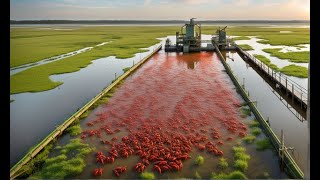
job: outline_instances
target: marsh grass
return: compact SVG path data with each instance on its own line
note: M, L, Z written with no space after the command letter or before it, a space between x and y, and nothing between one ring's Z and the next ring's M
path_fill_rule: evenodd
M198 172L196 170L195 175L195 179L202 179L202 178Z
M127 67L123 69L123 71L124 73L128 71L131 67Z
M79 118L82 119L88 117L90 114L90 110L86 110L83 114L81 114Z
M252 48L253 47L247 44L240 44L237 46L240 46L243 50L247 51L251 50L255 50Z
M251 116L251 112L250 108L243 107L242 106L240 110L243 115L247 116Z
M256 137L257 136L251 135L246 135L243 139L246 143L251 144L255 141Z
M249 127L251 128L256 127L260 127L260 123L255 119L253 120L249 123Z
M222 169L224 169L228 168L229 164L228 166L228 163L225 158L221 157L219 160L218 167Z
M245 36L239 36L241 37L237 37L231 38L234 40L232 41L243 40L250 40L250 38Z
M204 157L199 155L196 159L195 162L196 165L203 165L204 163Z
M247 170L248 168L248 162L250 159L251 158L250 155L246 154L246 149L244 147L240 146L235 146L233 147L234 157L234 161L235 159L233 166L234 168L243 172Z
M219 174L213 173L212 172L211 179L247 179L247 178L243 172L239 171L235 170L237 171L234 171L228 174L222 173Z
M84 159L85 156L95 150L94 148L90 148L88 144L81 143L81 139L72 139L69 143L63 146L57 147L54 149L60 150L60 154L56 156L50 158L46 158L45 162L43 164L42 168L37 169L37 172L36 172L30 176L30 179L59 179L70 178L80 174L84 169L86 165Z
M280 59L287 59L292 62L301 63L308 63L309 61L310 53L309 51L291 52L286 52L286 53L278 51L282 49L278 48L273 48L271 49L261 49L265 52L270 53L271 56L274 56L279 58Z
M277 71L280 69L276 66L278 65L272 64L270 60L264 56L263 55L253 54L253 56L260 60L260 61L272 69Z
M260 135L262 131L261 130L261 129L257 127L253 127L251 131L251 135L252 133L255 137L256 136Z
M153 172L142 172L140 175L140 179L155 179L155 176Z
M256 142L257 147L255 148L259 151L263 151L267 149L272 149L272 146L270 140L267 138L265 138L261 140Z
M301 66L293 65L289 65L287 66L286 66L280 69L280 73L281 72L287 75L292 76L303 78L307 78L308 76L308 68Z
M67 128L66 131L67 132L72 136L75 136L80 134L82 129L81 130L80 123L78 123L74 125Z
M238 159L240 160L236 160L234 163L234 167L239 170L243 172L246 170L247 170L248 166L248 165L247 161L242 160Z

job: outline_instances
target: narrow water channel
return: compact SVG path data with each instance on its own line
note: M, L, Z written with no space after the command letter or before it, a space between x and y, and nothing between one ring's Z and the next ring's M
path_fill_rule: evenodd
M272 129L276 134L280 138L281 129L283 129L285 137L285 145L288 147L294 147L293 156L302 171L305 169L305 165L307 161L307 141L308 143L307 135L308 131L307 126L307 121L301 122L279 99L272 91L272 89L267 82L264 81L262 77L259 76L254 69L249 66L236 52L227 52L226 55L227 56L226 61L230 66L236 76L242 84L244 83L246 90L249 90L250 97L252 101L257 101L257 106L259 110L265 119L269 118L270 124ZM300 82L308 81L304 77Z

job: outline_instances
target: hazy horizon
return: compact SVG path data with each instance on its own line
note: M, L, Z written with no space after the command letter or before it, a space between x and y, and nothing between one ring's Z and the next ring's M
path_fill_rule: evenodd
M310 20L310 0L170 0L119 0L115 1L107 0L10 0L10 19L13 20L155 20L187 20L193 16L199 20L215 20L219 21L228 20L278 20L282 21L291 20Z

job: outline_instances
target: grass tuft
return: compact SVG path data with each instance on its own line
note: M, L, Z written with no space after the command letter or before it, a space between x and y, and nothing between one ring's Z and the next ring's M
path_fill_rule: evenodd
M202 179L202 178L198 172L196 170L195 175L195 179Z
M292 76L302 78L307 78L308 76L308 68L302 66L292 65L294 64L290 65L284 67L280 69L280 73L281 72L289 76Z
M249 127L251 128L256 127L260 127L260 123L255 119L249 123Z
M256 136L260 135L261 133L261 129L257 127L253 127L255 128L252 128L251 133Z
M239 171L234 171L228 174L222 173L219 174L213 173L212 172L211 179L247 179L247 178L244 173L243 173Z
M238 161L237 159L234 163L234 167L239 170L243 172L246 170L247 170L248 166L248 162L247 161L238 159Z
M70 133L71 136L75 136L80 134L81 132L81 128L79 123L76 124L67 128L66 131L66 132Z
M248 135L243 138L243 139L246 143L251 144L255 141L256 137L253 135Z
M263 151L267 149L272 149L272 146L269 139L268 138L264 138L266 139L263 139L259 141L256 142L257 148L255 148L259 151Z
M204 157L202 156L198 156L195 161L196 166L197 165L201 165L204 164Z
M140 178L143 179L155 179L155 176L153 172L143 172L140 174Z
M218 167L222 169L224 169L228 168L228 164L225 158L223 158L223 157L219 159Z

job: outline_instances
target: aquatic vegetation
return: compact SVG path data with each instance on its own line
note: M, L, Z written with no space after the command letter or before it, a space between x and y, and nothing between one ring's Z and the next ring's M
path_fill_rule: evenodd
M239 170L241 171L245 171L248 167L248 165L247 161L242 160L238 159L240 160L236 160L234 163L234 167Z
M247 178L243 172L239 171L234 171L228 174L222 173L219 174L213 173L212 172L211 179L247 179Z
M140 178L143 179L155 179L155 176L153 172L143 172L140 174Z
M70 133L71 136L75 136L80 134L81 132L81 128L79 123L76 124L67 128L66 131L66 132Z
M204 157L202 156L198 156L195 161L196 166L197 165L201 165L204 164Z
M247 51L251 50L255 50L252 48L253 47L247 44L238 44L238 46L240 46L243 50Z
M280 73L281 72L287 75L292 76L303 78L307 78L308 76L308 68L302 66L298 66L293 64L291 65L289 65L284 67L280 69Z
M219 159L218 167L222 169L224 169L228 168L228 163L225 158L222 157L220 158Z
M239 36L241 37L237 37L231 38L234 40L232 41L243 40L250 40L250 38L245 36Z
M195 179L202 179L202 178L198 172L196 170L195 175Z
M240 110L242 113L243 114L247 116L251 116L251 112L250 108L243 107L242 106Z
M261 129L257 127L253 127L251 131L251 135L252 134L256 136L257 136L261 134Z
M246 143L251 144L255 141L256 137L257 136L252 135L248 135L243 138L243 139Z
M124 73L128 71L131 67L127 67L123 69L123 71Z
M249 123L249 127L251 128L256 127L260 127L260 123L255 119L253 120Z
M41 169L40 169L30 176L30 179L53 179L51 178L59 179L71 177L73 177L81 173L85 167L86 165L84 161L84 157L88 154L92 152L94 149L89 147L89 145L81 142L81 139L73 139L67 144L54 149L56 150L60 150L60 154L56 156L50 158L46 158L46 159Z
M280 59L287 59L292 62L301 63L308 63L310 58L310 52L308 51L290 52L286 52L286 53L278 51L282 49L278 48L273 48L271 49L263 49L264 52L270 53L271 56L274 56L279 58Z
M255 148L259 151L263 151L267 149L272 149L272 146L270 140L267 138L265 138L256 142L257 147Z
M280 69L276 66L278 65L272 64L270 60L264 56L263 55L253 54L253 56L269 67L274 70L278 71Z
M246 154L246 149L244 147L238 146L239 147L235 146L233 147L234 157L235 160L233 165L236 169L245 172L243 171L247 170L248 166L248 162L250 159L250 155Z

